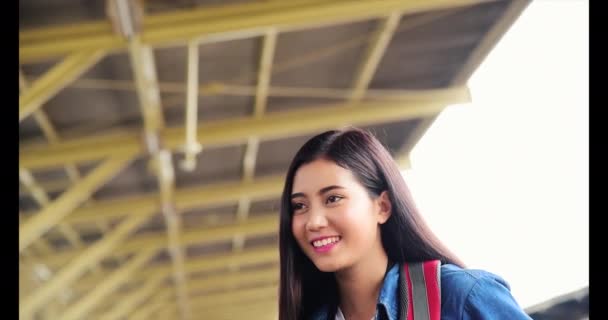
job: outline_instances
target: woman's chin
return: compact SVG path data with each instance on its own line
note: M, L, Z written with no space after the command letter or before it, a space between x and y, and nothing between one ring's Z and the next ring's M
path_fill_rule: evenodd
M342 267L342 266L334 261L313 261L316 267L322 272L335 272L343 268Z

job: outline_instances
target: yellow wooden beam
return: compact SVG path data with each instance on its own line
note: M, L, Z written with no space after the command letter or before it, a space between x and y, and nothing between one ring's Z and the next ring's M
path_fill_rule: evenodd
M151 213L130 216L126 221L122 223L112 232L88 248L80 255L72 260L68 265L64 267L48 282L43 285L37 290L22 300L20 304L20 312L26 319L30 316L45 303L61 290L67 287L86 271L88 267L94 265L98 262L112 250L127 236L150 217ZM142 251L151 250L159 251L157 248L147 248Z
M276 314L278 307L277 299L270 299L262 299L256 300L252 303L241 303L241 302L233 307L225 307L221 309L216 308L212 309L206 308L202 308L195 310L195 314L202 314L211 319L217 319L219 320L230 319L272 320L277 319Z
M22 299L33 291L39 284L35 275L35 264L30 261L25 262L20 259L19 264L19 299Z
M20 94L24 92L23 91L27 89L28 85L27 86L27 81L23 72L21 68L19 68L19 92Z
M44 189L39 186L31 173L26 168L19 168L19 174L20 182L29 190L30 190L35 200L39 205L42 208L46 207L50 201L48 196ZM67 238L70 243L76 247L82 247L82 242L78 234L68 224L59 223L57 227L60 232ZM45 238L41 237L32 243L32 244L36 249L40 251L45 255L52 255L54 251L51 244L49 244Z
M250 4L246 3L235 6L228 6L224 5L216 6L205 6L198 9L174 10L167 14L163 14L147 15L144 20L142 29L145 30L152 28L160 28L178 23L186 23L191 21L217 19L224 19L227 17L238 15L249 15L267 11L290 7L307 3L314 3L316 0L292 0L288 2L281 0L273 0ZM20 47L26 47L25 44L33 44L50 39L62 39L62 42L72 39L84 39L96 35L100 36L96 40L88 41L89 45L105 43L119 47L126 46L120 36L115 34L110 21L106 20L97 21L29 29L19 32L19 37ZM32 52L35 61L49 56L42 52ZM21 54L19 58L24 58Z
M243 303L248 303L252 301L265 301L267 302L272 300L277 301L278 288L276 284L267 285L251 288L242 289L202 295L192 298L192 304L194 309L203 310L212 310L216 313L220 313L227 308L233 308ZM170 302L163 304L162 308L175 309L175 304Z
M315 98L342 99L348 99L352 94L352 89L330 88L293 87L285 86L270 86L267 91L267 96L280 97ZM219 82L211 82L213 83L201 84L198 88L198 96L205 96L224 95L231 96L255 96L257 93L257 86L243 85ZM77 80L70 86L75 88L105 90L133 91L135 89L132 82L124 80L94 79L83 79ZM422 89L418 90L396 89L368 89L365 96L374 100L394 100L411 101L412 96L423 95L427 92L437 91L439 89ZM179 94L187 92L186 88L187 84L179 82L159 82L159 91L165 93L172 93ZM173 106L165 102L164 107L169 108Z
M243 196L258 200L270 199L279 195L283 187L284 177L278 175L258 178L248 183L237 182L212 184L206 186L182 188L175 192L176 206L178 211L203 207L214 206L233 203ZM91 223L102 221L115 220L133 212L153 210L159 210L157 194L150 193L143 195L124 197L111 200L98 201L90 206L79 208L62 221L70 224Z
M467 87L463 87L458 90L450 89L449 94L445 92L439 96L417 95L414 102L398 101L370 101L357 104L336 104L329 106L302 108L297 110L272 113L259 118L245 118L221 120L207 123L198 130L198 141L207 147L246 142L248 137L257 135L261 139L284 138L346 125L370 125L398 119L404 120L417 118L439 113L447 105L470 101ZM140 153L144 151L140 141L140 133L133 131L87 138L67 140L54 146L37 145L23 146L20 150L20 164L30 169L61 165L65 163L95 160L110 155ZM168 148L175 149L182 145L184 134L184 127L179 128L165 128L160 135Z
M188 259L185 263L185 269L188 274L200 272L219 270L233 265L243 266L247 266L278 261L278 248L275 246L242 251L238 253L226 253L207 255L201 257ZM171 265L160 265L152 266L141 271L132 277L131 281L144 281L157 273L169 274L171 271ZM94 287L101 281L103 281L103 276L95 275L86 278L75 285L75 289L81 291L87 291Z
M350 101L358 101L362 99L385 52L400 21L401 16L400 12L393 12L382 20L376 32L371 40L363 59L357 70L352 87L352 92L349 98Z
M262 286L272 284L277 285L279 277L278 269L276 268L265 269L261 270L218 273L211 278L202 279L202 280L193 279L188 289L191 296L200 296L202 292L208 292L204 294L206 295L210 292L228 291L235 292L238 287L243 287ZM173 291L173 288L164 288L163 291Z
M41 248L36 248L35 244L39 242L34 242L33 246L19 253L19 257L20 269L23 264L33 264L33 261L37 258L35 258L41 250L43 254L53 251L48 243L43 243ZM21 225L24 219L22 212L20 210L19 215L19 224ZM44 246L48 244L48 247Z
M168 241L167 246L172 263L172 274L177 294L181 319L191 319L191 308L190 308L187 290L187 276L184 266L185 253L181 237L181 218L175 208L174 201L174 191L175 187L174 174L174 168L171 158L171 153L166 150L161 150L157 156L158 164L158 175L159 187L161 195L161 210L164 217L167 228Z
M273 246L270 247L249 250L238 254L214 254L201 257L187 261L185 268L187 273L205 272L222 269L232 265L257 265L261 263L278 262L278 249ZM172 269L170 265L157 265L145 269L132 276L130 279L136 284L140 281L145 281L158 273L169 274ZM106 275L94 275L83 279L77 282L74 288L79 292L88 292L104 281ZM125 295L118 293L111 296L111 300L107 300L113 305L123 300ZM232 280L228 279L226 285L233 284ZM214 285L215 280L213 280L206 285ZM197 286L197 279L191 282Z
M258 299L241 301L235 301L235 305L230 307L224 306L216 308L208 308L204 307L193 310L193 315L200 317L204 315L205 318L224 320L240 319L263 320L276 320L278 316L278 306L277 299L275 299L266 297ZM163 314L164 317L156 318L159 319L171 319L175 312L174 306L165 305L163 311L168 312Z
M224 306L229 305L233 305L235 301L251 300L253 299L267 297L277 297L278 292L278 288L276 284L267 285L253 288L242 289L203 295L192 298L192 304L198 308L207 308Z
M218 306L214 307L206 308L210 314L220 314L224 311L229 310L234 310L236 311L245 310L249 308L255 308L258 306L263 307L259 309L267 309L270 307L274 306L274 307L278 306L278 299L273 299L266 297L259 297L261 298L246 299L238 301L238 305L236 305L232 308L226 308L226 306Z
M450 86L463 86L493 48L531 1L532 0L513 0L507 9L486 34L469 56L467 60L460 70L450 82ZM434 115L430 115L421 120L412 132L408 136L397 158L402 161L407 165L410 161L406 158L424 134L437 118L438 114Z
M50 143L56 143L59 139L58 135L55 129L48 118L47 114L41 109L37 109L39 110L34 111L33 115L35 120L38 124L45 137Z
M36 182L32 174L26 168L19 168L19 174L20 180L30 191L36 201L40 206L42 208L46 207L50 201L45 191ZM82 247L83 244L77 232L73 230L70 226L62 223L57 224L58 230L63 234L70 243L76 247ZM51 246L44 241L44 239L40 238L33 244L40 248L42 246L43 250L47 254L52 251Z
M42 315L42 319L57 319L61 309L61 306L57 303L51 303L44 308Z
M353 49L369 41L369 37L373 37L374 33L364 33L354 38L342 42L338 42L320 50L310 50L290 59L273 65L271 74L278 74L302 65L309 64L332 55ZM312 97L346 99L351 95L351 91L347 89L271 87L268 91L268 96L295 97ZM200 86L199 95L223 95L252 96L257 94L257 86L246 86L212 82ZM86 88L124 90L135 90L135 86L132 81L92 79L80 79L73 83L73 87ZM406 20L398 26L396 33L405 31L458 12L463 9L440 11L421 15ZM368 90L366 96L375 99L400 99L399 90ZM175 93L185 93L186 85L181 83L165 82L158 85L160 92ZM164 101L165 107L170 107L182 104L182 95L170 97ZM82 135L77 131L86 128L90 133L90 125L80 129L76 128L64 134L68 136L76 137ZM247 73L243 72L240 76L230 79L228 83L235 83L242 82L243 78ZM105 127L112 125L113 121L96 124ZM409 92L405 90L402 94L409 96Z
M32 194L40 206L45 206L49 201L46 193L35 181L32 175L24 168L20 168L20 179L25 186L32 191ZM35 121L37 122L45 137L51 144L60 140L57 133L46 114L41 108L33 112ZM77 233L68 226L61 224L58 227L61 232L68 240L71 244L78 247L83 245L81 240ZM79 179L79 174L75 165L71 164L67 164L65 168L68 175L73 183ZM20 92L24 92L28 89L28 85L24 75L20 67L19 72L19 80Z
M378 100L390 100L407 102L424 101L430 96L435 96L439 99L444 99L459 94L463 89L457 88L426 90L368 90L366 96L371 99ZM350 93L348 89L331 89L299 88L276 88L281 92L280 95L291 96L329 97L336 98L347 98ZM39 181L39 185L45 190L49 192L55 192L62 191L69 187L72 182L68 180L53 180L49 181ZM19 191L20 195L31 195L32 193L25 188L20 187ZM133 132L127 131L126 136L132 135L133 139L130 143L135 144L140 142L135 139ZM243 92L252 91L249 87L243 87ZM228 88L236 88L241 91L238 86L228 86ZM106 134L105 139L110 138Z
M43 234L56 225L75 208L84 201L99 187L111 178L122 169L133 159L133 155L122 155L120 156L112 157L101 164L96 168L86 177L76 184L75 184L55 201L44 208L34 216L23 223L19 230L19 248L20 252Z
M59 318L66 320L76 320L81 318L86 315L89 310L102 301L103 298L114 291L131 277L133 273L139 269L151 258L157 253L157 249L145 249L139 252L122 267L118 270L114 272L103 281L97 284L96 288L80 299L73 305L67 308Z
M239 287L250 287L273 283L278 283L279 271L277 267L272 267L267 269L232 272L219 272L208 278L194 278L190 279L188 289L189 295L194 296L203 292L213 292L233 290ZM122 293L117 293L105 301L112 311L106 313L106 316L110 314L117 314L123 309L122 305L127 303L123 301L134 301L136 297L140 297L138 301L152 294L144 289L156 282L152 280L160 277L165 278L169 275L160 270L151 274L149 279L145 281L144 285L132 292ZM174 288L166 285L165 286L155 285L154 288L155 292L169 296L175 292ZM129 308L136 306L136 303L128 302ZM167 300L174 304L174 299L167 299ZM114 319L114 317L108 317L107 319ZM106 319L103 315L101 319Z
M122 299L118 300L118 304L113 305L110 311L100 316L99 319L106 320L118 320L125 316L137 307L141 303L143 302L154 293L155 293L167 276L167 274L157 272L148 279L143 286Z
M278 220L275 216L260 218L252 218L245 222L204 228L199 228L187 230L183 232L180 238L182 245L190 245L208 242L216 242L230 239L231 235L235 235L239 234L247 237L261 235L267 235L276 232ZM128 254L147 247L155 247L160 249L167 246L165 233L160 232L157 232L144 235L137 236L127 241L119 248L113 252L115 257L122 257ZM49 256L40 256L40 261L52 267L59 267L83 253L83 249L67 249Z
M41 253L43 255L51 255L54 251L51 244L45 239L44 238L40 238L32 244L32 247L36 249L36 251Z
M44 190L51 193L56 192L63 191L68 188L69 188L72 183L69 179L58 179L56 180L42 181L38 181L37 185L41 187ZM27 195L34 196L34 191L24 186L22 187L20 184L19 193L20 196Z
M257 89L254 107L254 116L260 117L264 114L266 107L268 89L270 85L270 79L272 72L273 58L275 50L277 38L277 31L274 29L270 29L264 34L263 40L262 51L260 57L258 77L257 85Z
M159 138L159 132L164 126L164 122L156 73L156 68L152 48L142 44L138 34L129 39L129 52L136 85L140 108L144 122L144 133L147 144L147 150L152 156L160 192L160 206L167 228L168 240L167 244L173 267L173 277L177 288L180 310L183 319L190 319L190 314L186 285L186 276L183 269L184 254L180 239L181 220L175 209L174 202L175 176L171 152L165 149Z
M19 98L19 120L20 122L39 108L47 101L64 87L68 85L90 67L96 63L104 54L104 50L83 50L70 55L49 70L44 76L32 83L31 87L22 94Z
M193 279L189 288L189 292L193 297L202 291L222 291L233 290L238 287L250 287L250 286L262 283L278 283L279 277L279 271L277 267L273 267L267 269L232 272L228 273L219 273L210 278L207 278L200 280Z
M152 320L171 319L178 319L179 317L175 314L179 312L179 310L173 305L169 306L165 306L164 308L159 309L159 310L156 315L152 319Z
M160 293L155 293L153 297L149 299L149 303L144 303L139 307L131 314L127 313L127 319L132 320L146 320L154 318L154 314L158 312L158 310L165 306L166 306L166 302L170 300L173 296L173 292L169 293L165 292L158 292Z
M356 107L329 107L310 110L292 111L275 115L268 115L261 119L244 119L219 122L214 125L210 124L206 126L210 130L209 134L204 135L200 131L201 138L213 143L237 141L255 132L265 137L288 135L320 130L322 127L331 128L344 122L348 123L357 124L383 121L394 118L409 118L439 111L443 106L437 106L425 101L432 98L424 94L417 94L411 99L418 100L408 108L406 104L402 102L391 104L384 103L369 103L365 105L371 108L365 108L360 105ZM83 208L79 214L72 215L73 222L86 220L91 221L87 216L99 219L121 216L126 211L144 206L155 207L155 198L151 196L140 196L126 200L109 201L101 205L97 204L88 208ZM433 90L435 98L445 104L449 101L453 103L469 101L468 89L463 88L444 90ZM28 158L34 161L47 158L33 158L34 154L47 154L51 157L62 151L49 147L31 148L21 156L22 162ZM186 198L190 198L194 206L203 204L205 198L196 192L204 190L197 190L190 196L181 197L181 191L176 197L178 206L187 207ZM88 139L79 139L65 144L64 151L73 155L74 147L83 149L80 153L90 153L83 148L89 148L86 142L93 142ZM120 138L125 140L124 135L115 137L111 136L104 138L107 144L117 147L113 151L129 144L128 140L120 142ZM213 195L212 199L219 200L235 194L230 192L223 194L212 191ZM264 188L250 188L251 192L259 194ZM94 145L99 147L105 142L97 140ZM373 109L373 104L379 106ZM306 125L314 127L307 129ZM233 198L227 200L233 202ZM244 124L239 126L238 122Z
M196 10L186 9L177 10L173 11L169 14L160 14L146 16L143 22L143 29L154 27L160 27L176 23L182 23L189 20L208 19L212 18L217 19L235 15L246 15L269 10L274 10L307 3L314 3L314 0L294 0L287 2L280 0L266 0L268 1L253 3L244 3L237 6L228 6L224 5L214 6L201 6L201 8ZM110 22L106 20L86 22L75 24L70 24L40 28L28 29L19 32L19 41L24 43L52 38L57 39L67 37L71 37L93 33L113 33L114 31Z
M263 37L262 51L260 57L258 78L255 97L254 112L254 118L261 118L265 112L267 103L268 91L270 84L270 79L272 72L273 58L276 46L277 32L273 29L269 29ZM243 180L247 182L253 179L255 164L257 156L257 152L259 145L259 139L256 137L250 137L247 142L246 150L243 162Z
M292 30L314 26L343 23L364 20L384 16L397 10L406 14L458 7L477 3L481 0L369 0L364 2L352 0L342 1L288 1L295 4L278 5L274 10L268 10L265 4L249 4L245 10L243 5L235 5L222 9L232 11L232 14L218 13L216 9L204 8L190 10L185 20L183 12L161 14L156 16L157 23L144 25L142 36L143 43L150 45L180 45L192 39L200 39L206 41L216 41L254 36L262 34L266 28L275 27L281 31ZM75 32L61 38L30 37L27 41L25 35L20 35L20 61L25 62L38 60L84 49L124 50L126 44L124 40L104 27L77 34ZM152 16L145 19L150 21ZM77 29L78 25L71 27Z
M137 91L140 109L144 119L144 129L145 133L155 135L164 127L164 121L161 109L160 97L157 80L154 56L152 48L141 43L139 36L135 36L129 42L129 54Z
M30 171L20 166L19 171L19 180L25 187L29 192L37 203L42 206L46 205L49 201L48 195L42 187L38 184L33 176Z
M149 28L166 26L166 25L201 19L222 19L236 15L247 15L272 10L283 9L298 6L304 4L318 2L318 0L294 0L287 2L280 0L267 0L262 2L240 4L236 6L232 5L198 6L198 8L192 8L172 10L169 14L157 14L147 15L142 23L144 30ZM49 26L42 28L37 28L27 29L19 32L19 41L24 43L53 38L73 37L85 34L96 33L107 33L114 32L111 23L105 19L100 21L86 22L75 24L68 24L56 26Z
M309 64L339 53L354 49L363 44L369 42L369 38L374 36L375 32L363 33L354 38L335 43L322 49L312 49L285 61L275 63L272 67L272 74L275 75L304 65ZM347 99L353 92L349 89L310 88L294 87L269 87L268 96L299 97L310 97ZM228 80L228 84L224 83L210 82L199 86L199 95L239 95L253 96L257 94L257 86L235 85L243 80L247 73L243 73L239 76ZM80 79L72 83L72 87L107 90L136 90L132 81L103 79ZM398 26L396 33L400 33L456 13L461 9L441 11L420 15L406 20ZM170 82L160 82L159 91L166 93L186 93L186 85L182 83ZM383 99L383 90L373 90L367 93L370 98ZM165 102L165 107L176 105L182 105L182 96L176 96L181 100L176 102L167 102L175 99L168 98Z
M257 118L261 118L266 110L267 98L272 71L273 59L276 45L277 33L275 29L269 29L263 37L263 42L260 57L258 77L255 100L253 117ZM243 159L243 181L248 182L252 180L254 176L255 167L260 141L258 137L252 136L247 139L245 153ZM251 203L251 199L244 197L239 200L237 210L237 219L240 221L247 219L249 212ZM243 248L245 239L241 236L236 236L233 240L233 250L238 251Z
M193 310L193 315L201 317L203 314L205 318L221 320L241 319L262 320L274 320L278 317L277 313L278 309L277 299L265 297L260 299L241 301L235 301L234 306L224 306L216 308L201 307ZM175 307L172 305L165 305L163 308L163 317L158 319L171 319L175 312Z

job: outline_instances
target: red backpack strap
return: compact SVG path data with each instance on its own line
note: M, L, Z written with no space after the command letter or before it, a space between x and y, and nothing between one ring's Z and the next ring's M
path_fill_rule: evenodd
M401 304L402 310L405 309L405 313L401 313L403 320L440 320L441 306L440 271L440 260L432 260L418 263L408 263L404 264L402 277L404 281L400 282L402 300Z

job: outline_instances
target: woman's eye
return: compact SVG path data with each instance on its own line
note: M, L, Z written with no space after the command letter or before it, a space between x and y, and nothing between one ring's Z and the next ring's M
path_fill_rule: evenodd
M292 203L292 209L295 211L301 210L305 208L305 205L302 203Z
M343 197L335 195L332 195L328 197L326 201L327 204L332 203L334 203L339 201L344 198Z

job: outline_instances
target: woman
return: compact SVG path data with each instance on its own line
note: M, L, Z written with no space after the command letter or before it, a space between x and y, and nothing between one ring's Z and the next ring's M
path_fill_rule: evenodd
M429 229L418 212L397 166L388 152L371 134L358 129L343 131L329 131L313 137L297 152L288 171L281 201L280 236L280 281L279 320L296 319L385 319L396 320L405 318L400 306L401 296L398 291L399 269L406 262L440 260L441 319L530 319L514 300L505 281L499 277L485 271L464 269L464 264L439 241Z

